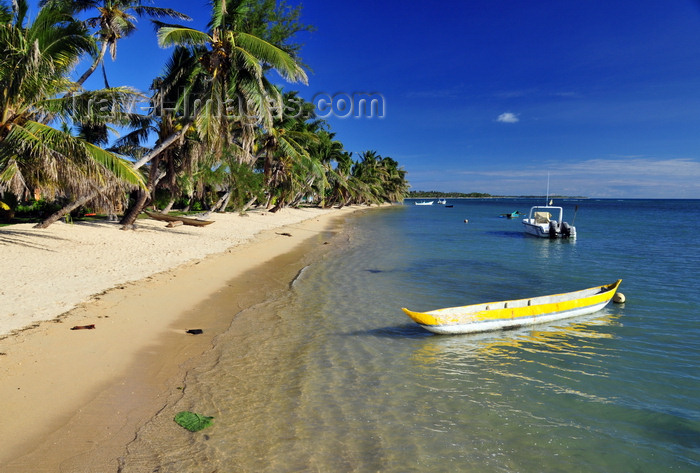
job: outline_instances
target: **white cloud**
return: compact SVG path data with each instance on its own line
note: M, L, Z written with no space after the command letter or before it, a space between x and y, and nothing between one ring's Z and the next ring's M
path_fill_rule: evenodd
M519 122L519 119L517 115L513 113L509 112L505 112L498 116L497 121L503 123L515 123Z

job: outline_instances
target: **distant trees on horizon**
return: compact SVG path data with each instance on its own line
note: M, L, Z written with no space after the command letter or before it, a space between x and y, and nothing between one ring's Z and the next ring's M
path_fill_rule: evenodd
M411 190L408 194L408 198L512 198L535 199L544 199L548 196L542 195L493 195L486 193L473 192L471 193L449 192L433 191ZM549 199L585 199L588 197L580 196L548 195Z
M410 190L408 197L411 198L449 198L447 197L456 198L480 198L495 197L490 194L474 192L470 193L448 192L432 191L426 191Z

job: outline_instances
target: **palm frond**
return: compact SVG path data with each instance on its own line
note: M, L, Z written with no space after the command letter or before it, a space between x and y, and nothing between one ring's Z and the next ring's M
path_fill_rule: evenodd
M209 34L190 28L167 26L159 29L157 34L158 38L158 43L160 47L164 48L175 45L204 45L211 42L212 38Z
M130 87L116 87L107 89L101 89L93 91L85 91L66 97L59 97L36 102L37 106L66 122L70 120L80 123L85 123L93 125L102 124L116 124L127 126L140 122L135 111L135 105L149 99L140 92Z
M133 11L140 16L148 16L158 18L172 18L191 22L192 18L185 14L170 8L154 7L147 6L143 5L132 6Z
M146 186L142 175L132 167L132 163L120 157L115 154L101 148L90 143L84 142L85 148L89 156L95 161L99 163L111 172L115 176L121 180L145 189Z
M305 72L290 55L281 49L262 39L253 35L241 32L235 33L235 44L251 53L259 60L267 64L276 70L282 77L291 82L300 82L304 84L308 84L308 78Z
M224 24L226 13L226 0L212 0L212 17L208 26L212 30L220 28Z

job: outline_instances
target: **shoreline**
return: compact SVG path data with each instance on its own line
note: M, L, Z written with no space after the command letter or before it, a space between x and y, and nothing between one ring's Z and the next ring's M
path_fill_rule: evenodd
M116 460L141 424L153 416L175 384L184 363L209 349L214 337L227 329L236 313L266 297L267 291L260 289L281 283L276 275L283 268L300 264L305 251L330 235L330 228L349 214L368 207L354 207L343 209L299 214L280 227L275 214L259 218L266 225L252 237L219 252L212 252L202 258L193 258L170 268L131 282L122 282L89 298L70 311L52 319L37 322L0 339L0 369L4 382L0 387L0 397L11 416L6 416L0 424L0 435L4 440L0 452L0 463L4 471L76 471L74 467L89 468L94 471L116 471ZM236 308L223 315L216 307L207 307L207 301L224 289L237 295L230 305ZM203 328L204 334L196 336L185 334L191 328ZM69 330L72 326L93 325L95 330ZM184 237L185 245L192 242Z
M211 215L214 224L203 227L181 226L166 229L164 222L148 219L137 219L137 228L132 231L120 231L118 222L84 222L69 224L58 222L47 229L34 229L32 224L19 224L0 228L0 248L3 252L4 271L0 271L0 339L10 334L30 328L41 322L54 319L84 303L89 303L109 289L140 280L189 262L199 260L213 254L221 253L252 240L258 233L324 215L338 213L338 209L303 208L297 209L286 208L274 214L261 210L253 210L243 216L233 213ZM352 207L339 210L343 212L364 207Z

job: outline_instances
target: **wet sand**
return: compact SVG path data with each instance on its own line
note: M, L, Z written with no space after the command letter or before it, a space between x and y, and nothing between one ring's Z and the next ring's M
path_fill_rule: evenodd
M4 472L34 472L117 471L119 458L139 427L156 413L180 386L187 364L209 348L214 337L228 328L236 313L270 297L275 291L284 290L303 263L303 254L329 239L331 226L355 208L323 213L300 222L263 231L254 240L136 281L121 284L96 296L60 317L36 323L30 328L15 333L0 340L0 397L5 413L0 421L0 469ZM208 299L225 289L230 302L210 305ZM202 329L200 336L186 333L187 329ZM70 329L93 325L94 329Z

